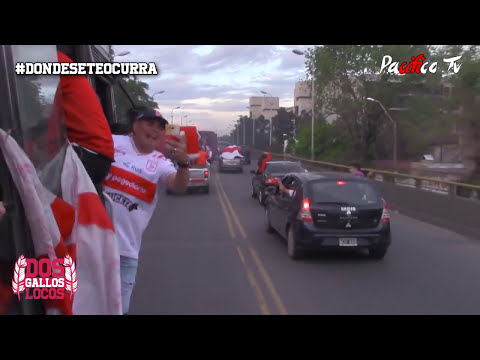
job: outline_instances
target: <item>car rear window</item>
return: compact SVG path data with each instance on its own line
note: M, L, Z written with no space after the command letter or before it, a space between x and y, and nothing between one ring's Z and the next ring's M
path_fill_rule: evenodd
M381 206L382 200L380 192L370 183L351 180L323 180L309 183L309 199L315 203L335 203L362 206L360 205L377 205Z
M304 172L304 170L301 166L300 164L294 163L290 164L286 163L269 163L271 164L267 164L267 166L266 171L270 173L281 173L300 172Z

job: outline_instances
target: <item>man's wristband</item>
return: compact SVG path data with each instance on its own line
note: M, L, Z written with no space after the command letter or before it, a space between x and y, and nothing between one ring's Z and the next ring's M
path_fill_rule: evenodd
M187 163L182 163L178 162L177 164L179 168L188 168L189 166L189 164Z

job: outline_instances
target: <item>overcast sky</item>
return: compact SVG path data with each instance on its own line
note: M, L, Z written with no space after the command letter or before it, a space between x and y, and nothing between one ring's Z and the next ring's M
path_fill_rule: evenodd
M129 55L114 58L116 62L155 62L160 75L140 77L149 85L148 95L164 90L163 94L154 95L163 115L170 121L173 107L182 107L174 111L174 123L178 124L182 115L189 115L183 119L197 126L199 130L215 130L219 136L228 133L228 126L238 119L238 115L248 115L249 97L254 96L264 96L259 92L262 90L280 98L280 106L288 107L293 105L293 94L295 82L305 78L305 57L292 53L293 48L303 51L314 45L113 45L114 52L130 51Z

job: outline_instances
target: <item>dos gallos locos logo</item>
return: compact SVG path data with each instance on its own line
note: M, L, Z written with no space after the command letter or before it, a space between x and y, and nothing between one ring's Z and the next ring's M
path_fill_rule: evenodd
M14 294L17 294L19 301L21 293L25 291L25 299L63 299L65 295L64 290L70 293L70 299L78 289L78 282L75 264L72 258L67 254L63 259L57 258L51 260L47 258L37 259L26 258L22 255L16 260L12 282L12 289Z

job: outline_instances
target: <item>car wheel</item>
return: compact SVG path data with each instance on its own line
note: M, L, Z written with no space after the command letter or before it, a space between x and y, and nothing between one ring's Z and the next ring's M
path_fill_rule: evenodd
M206 186L204 189L205 194L208 194L209 192L209 186Z
M369 257L373 258L374 259L379 260L383 259L387 252L387 248L385 247L380 247L378 248L370 248L369 251Z
M288 231L287 238L287 248L288 256L292 259L296 260L301 258L303 256L303 252L302 251L298 249L298 245L295 236L294 230L293 230L291 226Z
M271 233L275 232L274 231L273 227L271 225L269 217L269 212L267 208L266 208L264 212L264 224L266 232Z

